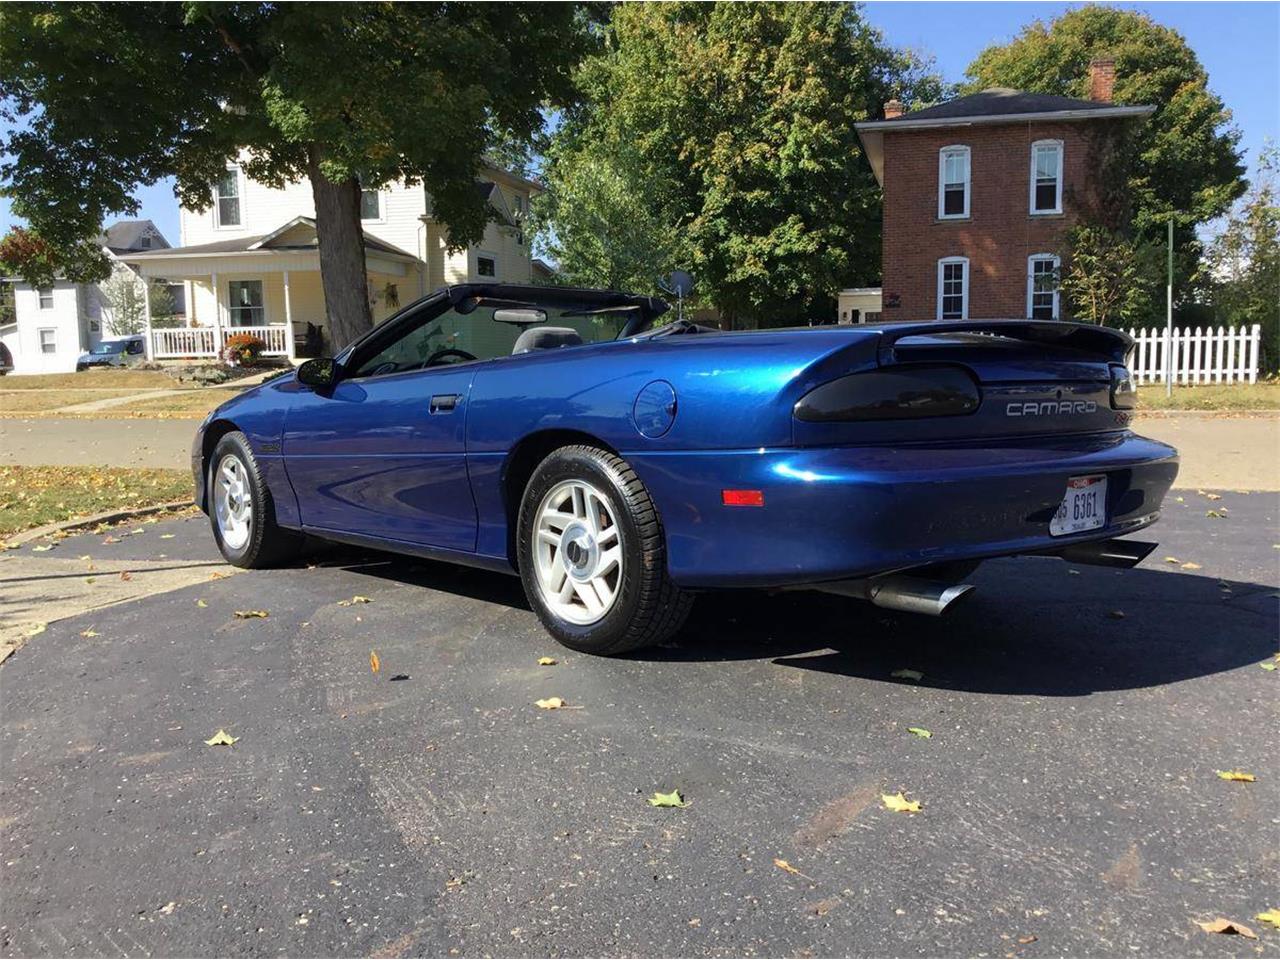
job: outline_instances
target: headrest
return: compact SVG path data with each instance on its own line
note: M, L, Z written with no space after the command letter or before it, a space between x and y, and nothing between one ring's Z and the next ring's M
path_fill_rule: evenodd
M524 330L516 340L511 351L513 355L538 350L580 345L585 342L576 330L566 327L541 326Z

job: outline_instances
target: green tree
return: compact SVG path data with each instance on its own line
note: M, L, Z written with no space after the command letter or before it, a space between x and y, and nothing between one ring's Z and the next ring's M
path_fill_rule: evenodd
M1089 4L1046 23L1038 20L1024 28L1011 42L985 48L968 67L969 90L998 86L1087 99L1089 92L1089 63L1096 57L1114 57L1116 70L1114 101L1119 104L1149 104L1157 109L1132 150L1125 181L1130 192L1134 235L1139 242L1162 242L1170 213L1175 214L1175 244L1181 277L1196 278L1200 251L1195 227L1224 214L1245 189L1244 169L1238 147L1239 135L1222 100L1209 90L1207 72L1179 32L1160 25L1143 13Z
M1258 324L1262 327L1263 367L1271 372L1280 368L1280 198L1277 194L1277 173L1280 168L1280 151L1270 143L1260 154L1257 173L1248 193L1228 217L1222 229L1210 243L1207 257L1214 282L1212 299L1216 321L1236 327Z
M178 320L174 313L176 305L174 296L169 284L165 281L157 279L147 280L147 295L150 302L151 322L153 327L178 327Z
M1097 224L1080 224L1067 233L1067 253L1060 279L1060 290L1068 306L1067 314L1072 320L1106 326L1140 325L1151 315L1153 290L1148 279L1151 260L1151 250L1137 244L1125 233Z
M111 272L110 264L97 239L72 240L64 245L52 243L33 230L23 227L13 227L0 241L0 273L6 276L21 277L33 286L42 288L51 286L56 279L66 279L76 282L96 282L109 276Z
M886 99L937 100L942 86L916 58L892 50L851 3L680 3L616 5L601 53L588 58L578 74L582 105L568 112L553 138L547 174L551 194L571 194L577 177L587 177L586 196L550 197L544 227L579 277L597 283L619 273L646 288L671 262L692 270L701 296L715 306L727 323L793 321L829 304L841 286L874 281L880 273L880 191L862 157L854 122L877 115ZM591 239L605 220L610 224L605 245ZM626 237L629 216L637 218L635 236Z
M542 104L569 96L572 67L587 49L589 34L578 5L530 3L346 3L312 4L173 2L100 4L8 3L0 7L0 114L12 127L3 142L0 183L15 208L54 248L64 248L93 235L110 212L136 213L135 187L173 176L182 202L198 209L211 204L211 185L238 156L247 175L272 186L308 178L315 201L322 280L333 341L342 345L371 325L359 212L360 189L400 179L423 184L455 247L480 239L490 213L472 185L486 150L497 138L526 140L542 127Z
M99 286L110 309L109 319L104 324L104 334L109 329L114 336L129 336L143 333L146 326L145 284L129 270L121 268Z

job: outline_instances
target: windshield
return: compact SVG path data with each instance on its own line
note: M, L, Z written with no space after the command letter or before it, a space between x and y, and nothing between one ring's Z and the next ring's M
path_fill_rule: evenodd
M113 341L104 341L94 346L91 352L94 355L109 355L118 354L124 352L127 341L123 340L117 340Z

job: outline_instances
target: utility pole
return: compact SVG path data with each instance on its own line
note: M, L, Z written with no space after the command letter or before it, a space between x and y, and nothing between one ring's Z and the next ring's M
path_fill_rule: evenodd
M1166 318L1165 365L1166 397L1172 397L1173 387L1173 371L1174 367L1172 347L1173 343L1173 215L1171 212L1167 227L1167 303Z

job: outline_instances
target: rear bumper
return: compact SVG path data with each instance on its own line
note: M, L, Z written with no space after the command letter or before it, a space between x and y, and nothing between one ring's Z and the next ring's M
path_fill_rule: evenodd
M651 491L661 511L667 537L669 571L678 584L691 587L788 585L848 578L942 562L1038 552L1131 532L1154 522L1179 466L1175 449L1125 432L1067 439L1029 439L989 444L921 445L624 454ZM1063 497L1068 478L1088 474L1108 475L1107 526L1074 536L1050 537L1049 522ZM727 507L722 504L722 489L763 490L764 507Z

